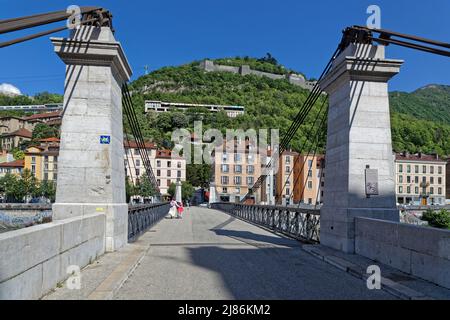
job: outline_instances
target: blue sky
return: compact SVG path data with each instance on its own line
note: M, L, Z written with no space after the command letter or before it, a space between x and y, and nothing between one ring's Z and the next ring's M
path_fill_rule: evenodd
M318 77L339 41L343 27L355 24L365 24L368 16L366 10L369 5L376 4L381 7L383 28L443 41L450 42L450 0L409 1L405 0L385 1L347 0L334 1L266 0L251 1L247 0L186 0L108 1L96 0L88 3L62 0L37 1L33 0L0 0L0 19L9 18L63 9L72 4L81 5L99 5L110 9L114 15L114 26L116 30L116 37L123 45L134 72L133 79L143 74L145 64L152 70L169 65L178 65L207 57L214 58L239 55L261 57L268 51L287 67L303 72L309 77ZM54 53L48 36L0 50L0 83L6 82L14 84L25 94L47 91L63 93L64 65ZM450 59L401 48L389 47L386 54L390 58L398 58L406 61L400 74L390 82L390 90L410 91L430 83L450 84ZM0 41L10 39L11 35L2 35ZM55 35L66 36L67 30Z

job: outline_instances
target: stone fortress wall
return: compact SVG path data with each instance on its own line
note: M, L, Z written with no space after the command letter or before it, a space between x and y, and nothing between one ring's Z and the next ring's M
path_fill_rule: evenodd
M298 74L285 74L287 75L269 73L251 69L249 65L243 65L239 67L215 64L214 61L209 60L205 59L200 64L200 68L208 72L230 72L244 76L245 75L251 74L276 80L285 79L292 84L296 85L308 90L312 90L312 89L316 83L315 81L307 81L302 75Z

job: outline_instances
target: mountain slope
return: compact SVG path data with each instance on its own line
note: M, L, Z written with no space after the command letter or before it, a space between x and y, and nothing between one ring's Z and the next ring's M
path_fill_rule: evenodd
M392 111L409 115L418 119L429 120L443 123L450 124L450 86L444 85L428 85L411 93L399 92L394 92L390 93L390 102Z

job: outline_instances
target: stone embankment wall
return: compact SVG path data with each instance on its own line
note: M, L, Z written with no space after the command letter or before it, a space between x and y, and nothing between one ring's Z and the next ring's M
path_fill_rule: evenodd
M432 282L444 287L450 288L450 230L444 230L428 227L418 226L368 218L356 217L355 222L355 253L391 266L407 273Z

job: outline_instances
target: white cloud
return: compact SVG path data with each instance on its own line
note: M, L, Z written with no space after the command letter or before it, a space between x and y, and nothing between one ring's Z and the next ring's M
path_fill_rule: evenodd
M15 95L21 95L21 91L16 87L10 84L6 83L2 83L1 85L0 83L0 94L10 95L14 96Z

